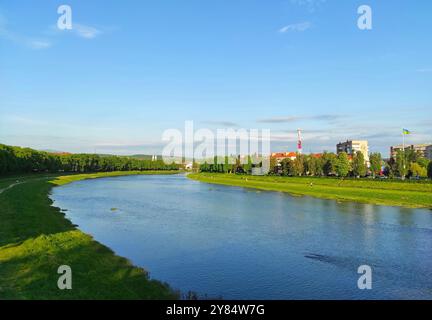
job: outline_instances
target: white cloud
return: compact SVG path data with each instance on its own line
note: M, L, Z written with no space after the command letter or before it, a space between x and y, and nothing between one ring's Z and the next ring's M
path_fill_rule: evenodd
M92 39L96 37L102 33L102 31L93 27L74 23L72 27L72 30L79 36L86 39Z
M48 35L51 36L72 35L89 40L93 39L104 33L104 31L95 27L79 23L73 22L72 27L72 29L68 30L69 29L61 30L58 28L57 24L52 24L47 32ZM105 31L108 28L104 28Z
M221 126L226 127L236 127L240 126L236 123L231 121L223 120L209 120L207 121L203 121L203 123L211 125Z
M4 16L0 14L0 38L5 39L19 45L27 47L35 50L46 49L52 46L52 42L48 39L44 39L37 37L31 37L17 33L13 31L9 30L7 20ZM93 39L103 33L101 30L94 27L78 23L73 23L72 28L72 33L82 38L87 39ZM50 38L61 33L61 32L56 25L52 25L49 31L45 33L46 37Z
M308 30L312 25L311 23L306 21L307 22L295 23L297 24L292 24L285 26L279 30L280 33L284 33L292 31L297 32L302 32Z
M37 39L21 35L17 33L10 31L7 27L7 23L6 19L2 16L0 16L0 38L5 39L22 46L25 46L29 48L38 50L39 49L45 49L51 47L51 41L45 40Z
M345 116L338 114L320 114L322 115L306 116L297 116L275 117L257 120L257 122L262 123L287 123L300 121L307 120L314 120L323 121L331 123L333 123L342 118L345 118Z
M29 41L28 42L28 46L34 49L43 49L51 47L51 43L49 41L41 40L31 40Z

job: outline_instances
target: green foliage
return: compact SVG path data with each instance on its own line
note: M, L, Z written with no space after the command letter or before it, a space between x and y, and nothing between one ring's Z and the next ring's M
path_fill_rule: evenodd
M281 160L282 171L282 175L286 176L293 175L294 171L294 165L292 160L288 158Z
M252 169L252 159L250 155L248 157L247 164L245 164L244 163L243 168L246 173L250 173Z
M407 152L405 151L400 150L397 152L396 159L396 168L397 172L400 177L405 178L408 172L409 163L408 162Z
M406 148L408 149L405 149L405 155L407 163L419 162L418 161L421 157L422 159L421 153L410 148Z
M295 176L302 176L305 172L305 156L301 154L297 153L296 159L293 160L293 170L292 175Z
M398 173L396 160L394 158L390 158L388 162L386 164L384 172L385 176L386 176L390 178L394 178Z
M411 163L409 172L411 176L418 177L427 177L427 169L421 166L417 163Z
M322 157L323 171L326 176L331 175L336 173L337 156L333 153L329 153L325 152Z
M370 169L374 177L380 174L382 165L382 158L380 153L372 153L370 156Z
M336 172L338 176L342 177L346 177L348 174L350 170L350 165L347 153L343 152L342 152L338 154L336 163L335 168L336 166Z
M367 172L367 168L364 157L363 153L359 151L357 151L354 155L353 157L352 166L353 175L357 177L363 177L365 176Z
M277 173L278 172L278 168L276 159L273 157L271 157L270 160L270 173L273 174Z
M226 173L230 172L229 157L227 156L225 156L224 161L224 166L223 171Z
M427 174L430 179L432 179L432 161L430 161L427 168Z
M322 158L318 157L318 158L312 155L310 155L306 157L305 166L306 164L306 171L309 175L314 176L321 176L324 174L323 167L323 163Z
M430 161L427 159L423 157L419 157L416 162L422 167L426 169L427 169L428 165Z
M358 152L353 155L352 161L349 160L349 156L345 153L336 154L326 152L320 156L297 154L296 159L285 158L278 165L277 158L270 158L270 175L278 174L284 176L332 176L337 175L341 177L347 177L351 174L357 178L367 176L368 170L366 162L362 153ZM429 161L413 150L408 149L404 152L399 150L396 157L384 162L380 153L372 153L370 156L370 169L371 173L374 178L381 173L382 167L384 175L390 178L411 176L420 177L426 177ZM211 164L205 163L200 166L200 172L229 173L251 173L251 157L248 157L248 164L241 164L238 156L234 164L228 164L227 156L223 164L215 162L215 164ZM411 166L415 163L418 165Z
M8 146L0 144L0 174L43 172L67 172L76 173L123 171L136 170L140 171L147 170L178 170L179 166L173 163L168 165L161 160L152 161L148 159L146 160L128 157L112 156L103 156L92 154L55 154L33 150L34 149Z
M211 162L211 159L209 164L206 160L203 164L202 163L199 167L199 171L202 172L225 173L230 173L239 172L242 167L240 164L240 161L237 157L235 160L235 164L231 164L233 159L231 159L227 156L223 157L225 158L215 156Z

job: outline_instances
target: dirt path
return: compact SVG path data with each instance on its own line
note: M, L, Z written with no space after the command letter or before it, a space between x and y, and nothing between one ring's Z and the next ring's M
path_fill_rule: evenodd
M43 177L33 178L26 180L22 181L19 179L25 179L23 178L17 178L16 182L13 183L5 188L1 189L0 190L0 194L1 194L6 191L18 185L32 181L46 179L48 178L49 179L57 176L46 176L48 177Z
M1 194L5 191L12 188L17 185L24 183L25 182L16 182L12 184L5 188L1 189L0 190L0 194Z

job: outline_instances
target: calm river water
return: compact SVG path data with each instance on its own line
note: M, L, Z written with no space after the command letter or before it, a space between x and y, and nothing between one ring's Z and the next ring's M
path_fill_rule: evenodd
M152 278L164 281L183 292L192 291L211 298L244 299L432 299L432 211L351 203L343 203L306 197L295 197L276 192L263 192L235 187L211 185L190 180L182 175L165 176L130 176L81 181L52 189L54 205L68 210L66 216L81 229L117 253L149 271ZM364 291L357 288L359 265L370 265L373 271L373 289Z

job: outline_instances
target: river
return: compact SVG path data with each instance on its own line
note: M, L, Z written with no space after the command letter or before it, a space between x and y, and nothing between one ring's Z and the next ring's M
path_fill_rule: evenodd
M148 270L151 277L166 282L183 293L194 291L201 297L231 299L432 299L432 211L425 209L412 209L325 200L308 197L296 197L277 192L264 192L236 187L212 185L190 180L183 175L142 175L79 181L53 189L51 197L55 205L66 210L66 217L79 226L80 230L92 235L96 240L109 247L117 254ZM360 290L356 284L360 276L357 272L360 265L369 265L372 269L372 290Z

